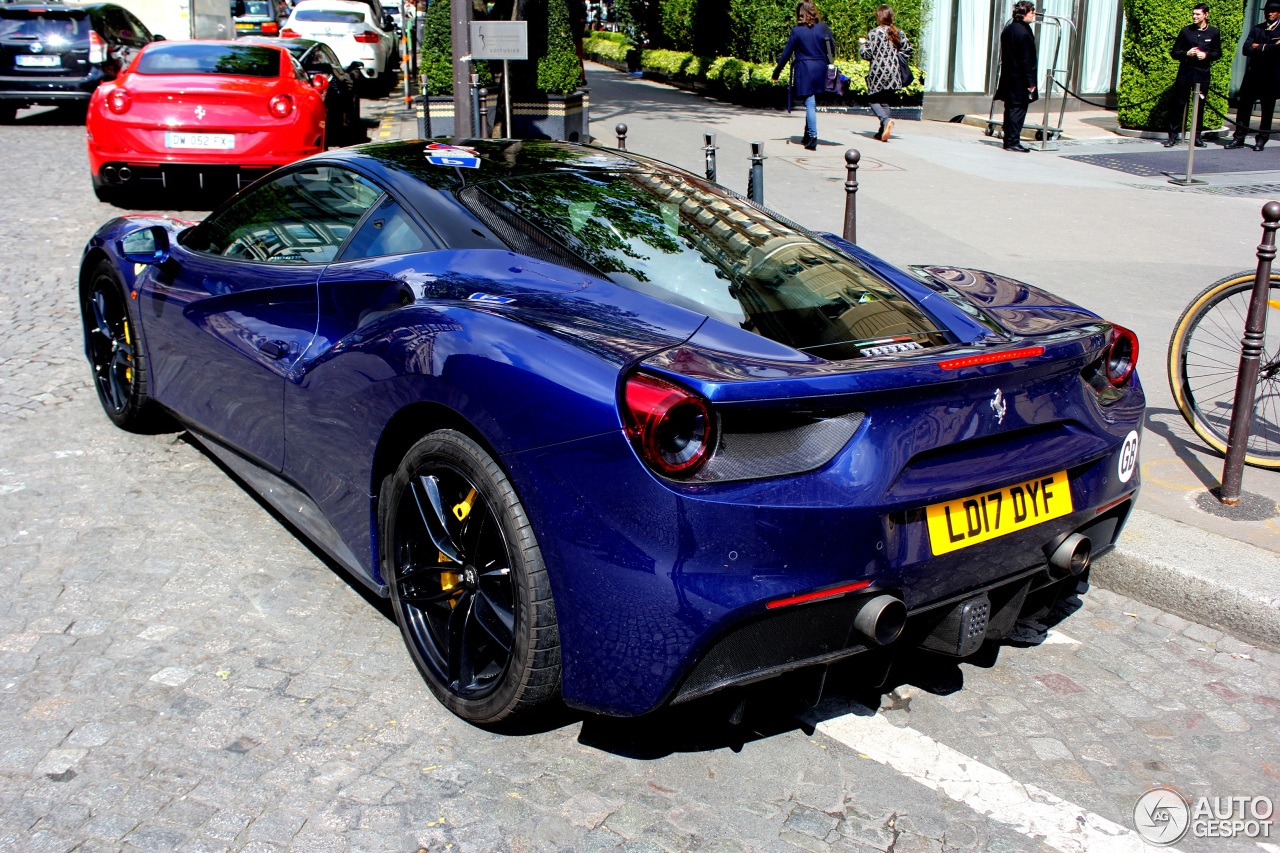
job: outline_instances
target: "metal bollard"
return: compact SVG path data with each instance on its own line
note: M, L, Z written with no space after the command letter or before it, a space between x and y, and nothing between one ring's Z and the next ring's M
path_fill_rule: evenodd
M1263 239L1257 250L1258 265L1249 306L1227 444L1227 450L1219 498L1224 505L1236 505L1240 500L1244 459L1246 453L1264 342L1272 262L1276 255L1276 232L1280 227L1280 202L1270 201L1263 206Z
M858 164L860 160L860 152L855 149L848 149L844 155L847 171L847 177L844 185L846 193L843 236L845 240L856 244L856 195L858 188L857 174Z
M479 82L479 75L472 73L470 77L471 121L470 133L473 139L480 136L479 126L480 118L479 91L480 87Z
M712 133L704 133L704 151L706 160L705 173L708 180L712 182L716 182L716 150L718 150L718 146L716 146L716 134Z
M619 150L626 151L626 139L628 131L628 126L624 123L618 123L615 128L615 132L617 137L617 147Z
M1203 184L1204 180L1194 179L1193 174L1195 141L1200 132L1198 117L1200 112L1199 106L1200 98L1200 83L1195 83L1188 104L1188 116L1184 116L1183 127L1186 128L1186 122L1188 117L1190 118L1190 132L1187 138L1187 158L1184 177L1180 179L1171 177L1170 183L1182 185Z
M417 130L420 139L426 139L430 138L429 132L430 122L428 97L420 86L420 93L416 98L416 108Z
M751 142L752 153L749 159L751 163L748 185L748 195L751 200L758 205L764 206L764 184L763 161L768 158L763 154L764 142Z
M488 138L487 117L487 104L488 92L486 88L480 88L478 91L478 103L475 115L477 116L476 121L479 127L478 138Z

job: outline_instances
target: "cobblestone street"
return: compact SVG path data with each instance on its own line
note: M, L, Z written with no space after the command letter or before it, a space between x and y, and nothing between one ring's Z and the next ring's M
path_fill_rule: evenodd
M883 694L841 685L814 711L767 694L737 728L714 701L631 721L564 713L532 731L499 735L465 725L437 704L413 666L387 608L280 522L182 432L137 436L114 429L95 399L83 351L75 288L80 251L95 227L121 211L93 199L81 126L51 117L0 128L13 156L0 163L0 232L6 235L0 280L0 419L0 732L0 849L19 851L179 850L417 851L737 851L1142 850L1133 828L1133 804L1148 787L1171 784L1189 796L1280 796L1280 656L1096 587L1008 641L963 663L919 657L899 661ZM958 785L859 748L854 727L868 704L881 710L874 720L953 750L975 766L999 772L1011 786ZM1181 851L1261 850L1256 841L1186 838ZM1042 804L1052 820L1023 820L1023 801ZM1015 817L989 803L1013 797Z

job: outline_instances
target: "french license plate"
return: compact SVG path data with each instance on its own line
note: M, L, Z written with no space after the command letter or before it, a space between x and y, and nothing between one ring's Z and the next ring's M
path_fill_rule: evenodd
M1065 470L1054 474L978 494L962 499L930 505L925 510L932 552L935 556L994 539L1073 512L1070 484Z
M255 26L251 23L243 23L237 22L234 27L238 30L252 30Z
M234 134L211 134L172 132L165 132L165 144L167 148L202 149L229 150L234 148Z
M61 65L61 55L21 55L14 57L16 66L27 67L57 67Z

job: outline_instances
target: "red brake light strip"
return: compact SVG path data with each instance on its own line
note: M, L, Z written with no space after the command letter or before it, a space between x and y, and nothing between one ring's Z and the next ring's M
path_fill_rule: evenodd
M946 370L951 370L1039 356L1043 354L1046 349L1042 346L1032 347L996 352L945 360L938 363L939 367Z
M776 600L766 603L767 609L773 609L836 596L870 587L871 581L867 580L827 589Z

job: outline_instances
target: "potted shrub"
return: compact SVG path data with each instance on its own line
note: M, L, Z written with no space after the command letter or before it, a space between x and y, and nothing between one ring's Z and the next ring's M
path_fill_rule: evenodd
M583 72L566 0L546 0L536 4L530 2L527 16L533 21L546 20L545 33L534 33L535 26L530 29L531 56L540 56L536 63L536 89L525 87L519 91L513 84L512 109L513 136L520 138L549 138L576 141L589 140L588 93L581 85ZM537 34L545 37L545 48L540 51L538 41Z
M434 0L424 14L423 42L420 52L420 68L430 121L429 136L470 136L469 128L460 133L455 130L454 111L451 21L451 8L449 0ZM481 84L492 87L494 79L487 62L474 62L474 72L479 74ZM492 127L493 115L489 115L487 127ZM492 113L489 104L482 104L485 110ZM490 99L491 104L497 99Z

